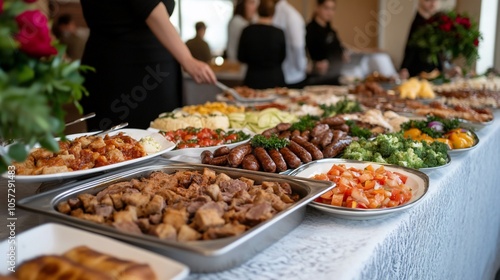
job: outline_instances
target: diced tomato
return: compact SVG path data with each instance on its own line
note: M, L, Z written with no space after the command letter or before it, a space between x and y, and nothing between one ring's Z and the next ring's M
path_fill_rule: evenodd
M331 197L331 203L329 204L336 206L342 206L343 200L344 195L342 194L336 194Z
M207 132L201 131L197 133L197 138L200 139L208 139L212 138L212 134L209 132Z
M189 134L187 134L183 136L183 140L185 141L196 140L197 138L197 136L195 135Z
M382 166L375 170L371 164L363 169L358 169L353 167L347 168L343 165L333 165L331 169L325 174L314 175L314 179L329 180L336 183L336 187L320 198L322 203L353 208L374 208L393 207L408 202L412 197L412 192L410 188L404 184L408 179L404 174L391 172L387 170Z
M231 134L227 136L226 135L225 140L228 142L232 142L237 140L238 139L238 135L236 134Z
M406 184L406 182L408 178L409 177L405 175L398 172L394 172L394 174L398 175L401 180L402 180L403 184Z

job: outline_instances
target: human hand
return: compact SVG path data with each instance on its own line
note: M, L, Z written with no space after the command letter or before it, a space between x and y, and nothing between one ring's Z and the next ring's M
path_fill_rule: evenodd
M195 81L197 83L216 84L217 79L213 71L207 63L200 61L196 59L192 58L185 62L182 66L184 69Z
M410 76L408 70L405 68L404 68L400 70L399 73L399 77L401 80L405 80L409 78Z
M320 75L325 75L327 72L329 67L329 63L328 60L325 59L320 61L315 62L314 67L315 68L315 72L319 74Z

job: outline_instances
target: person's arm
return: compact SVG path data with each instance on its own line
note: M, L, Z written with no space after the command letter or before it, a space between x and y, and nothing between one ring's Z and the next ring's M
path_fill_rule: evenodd
M164 4L160 2L153 10L147 18L146 23L164 47L168 49L170 52L197 83L209 83L214 84L217 80L214 73L209 65L193 58L188 48L182 41L179 35L170 21L170 17Z

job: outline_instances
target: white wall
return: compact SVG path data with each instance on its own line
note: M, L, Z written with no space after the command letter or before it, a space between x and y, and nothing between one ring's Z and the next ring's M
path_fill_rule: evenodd
M497 34L496 29L497 25L498 5L498 0L482 0L481 7L481 14L479 23L480 25L480 31L483 35L483 39L480 43L479 48L479 53L480 57L476 65L476 72L480 74L485 72L488 68L493 67L495 56L495 47Z

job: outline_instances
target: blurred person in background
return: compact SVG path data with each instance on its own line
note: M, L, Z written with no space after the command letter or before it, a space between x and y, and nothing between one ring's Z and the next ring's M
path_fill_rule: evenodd
M170 21L170 17L175 5L175 0L132 0L124 2L120 0L81 0L84 17L90 29L90 34L81 63L94 67L96 72L85 72L85 86L90 96L82 98L81 102L86 113L95 112L97 116L88 121L89 130L101 130L123 122L128 122L131 128L147 128L160 113L169 111L182 106L182 77L180 65L198 83L216 83L216 77L209 65L193 57Z
M311 75L308 80L308 84L316 85L325 84L339 84L339 79L341 72L343 61L347 60L347 56L335 30L332 28L330 23L333 18L335 12L336 4L335 0L317 0L317 5L312 20L307 24L306 44L309 55L312 61L312 68Z
M193 57L197 59L209 63L212 57L208 43L204 39L206 31L206 27L205 23L200 21L195 24L196 34L194 38L187 41L186 45L189 49Z
M237 61L238 57L238 47L240 39L241 34L244 28L250 24L256 22L258 18L257 12L257 8L259 4L259 0L238 0L235 6L234 10L234 14L228 25L228 40L227 44L226 53L227 59L234 61Z
M409 46L408 42L416 30L422 26L425 26L430 18L435 15L438 9L439 1L437 0L419 0L418 3L416 15L411 25L405 49L403 61L401 65L400 75L402 78L406 78L419 75L422 72L430 72L436 69L442 71L442 67L441 63L435 64L426 61L427 56L425 51L415 46Z
M296 9L285 0L275 0L276 4L275 14L273 20L273 25L284 30L286 41L286 58L282 65L287 87L294 88L303 88L305 84L307 63L305 36L306 36L305 23L303 17Z
M81 60L84 50L86 42L88 38L88 30L85 28L78 28L74 20L70 14L63 14L56 19L53 26L53 32L56 37L62 44L66 45L66 55L68 59L73 60Z
M256 89L264 89L285 86L285 81L282 64L286 56L286 45L284 32L280 29L272 26L275 9L275 0L261 0L258 9L259 19L256 24L252 24L245 28L242 33L239 44L238 59L242 62L247 63L248 67L244 81L244 85Z

